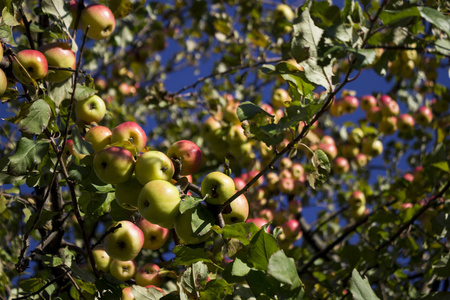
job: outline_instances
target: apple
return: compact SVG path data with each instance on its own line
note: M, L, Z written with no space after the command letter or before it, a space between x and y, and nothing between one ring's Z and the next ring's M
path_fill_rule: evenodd
M212 230L202 235L200 235L193 231L191 223L192 221L192 215L194 211L194 208L190 208L192 209L187 210L183 213L178 215L175 221L174 226L175 232L178 237L183 243L188 244L198 244L203 242L207 240L212 234Z
M274 110L272 106L271 105L266 103L262 103L260 106L261 108L271 115L275 114L274 113Z
M305 172L303 166L299 163L293 163L290 169L292 176L295 179L304 179ZM267 180L267 175L266 178Z
M201 184L201 192L203 196L208 195L205 202L216 205L220 205L227 201L235 192L235 187L233 179L227 175L223 173L216 171L217 172L212 172L206 175Z
M296 199L289 201L288 208L289 213L293 214L297 214L301 212L302 210L302 204L300 200Z
M144 235L144 242L143 249L157 250L164 246L169 237L169 230L156 224L151 223L144 218L140 218L136 224L142 231Z
M343 112L343 109L341 101L334 99L329 109L331 116L336 117L342 116Z
M382 106L387 106L393 101L395 101L388 95L382 95L379 100L379 104L380 108Z
M162 281L162 277L159 276L159 272L160 268L159 266L153 263L147 263L137 270L135 277L135 282L139 285L145 287L149 285L153 285L158 287L161 285Z
M375 138L368 138L364 140L362 144L362 153L366 154L366 155L374 157L379 155L382 153L383 149L383 145L381 141Z
M202 123L201 130L202 135L205 139L209 141L218 139L220 135L220 132L222 128L222 123L221 125L220 119L214 116L210 116Z
M391 117L383 117L383 118L379 124L378 126L378 130L382 133L386 135L394 134L397 129L397 117L393 116L389 116ZM393 103L395 102L390 102Z
M433 116L432 112L430 108L426 106L421 106L414 114L414 118L416 123L423 126L427 126L428 125L432 122Z
M172 144L169 148L167 154L168 157L174 159L181 159L181 168L180 175L184 176L193 174L199 170L201 166L202 160L202 154L200 148L194 143L188 140L181 140Z
M336 158L337 154L337 149L335 145L333 144L329 144L321 143L319 144L318 145L318 149L322 150L328 157L331 160L335 158Z
M343 156L349 159L351 159L355 157L359 154L360 150L358 146L359 145L352 144L348 142L345 142L340 145L340 151L342 155Z
M371 107L370 109L366 111L366 117L369 122L373 123L377 123L381 121L383 115L382 114L380 107L376 106L375 107Z
M136 268L136 264L134 260L122 261L114 259L113 259L110 265L110 266L109 270L111 275L118 279L122 281L127 281L131 279L135 276L137 267Z
M257 227L261 229L262 227L268 223L268 221L264 219L260 218L250 218L246 220L246 223L254 223ZM267 232L271 231L270 230L270 225L267 229Z
M391 100L384 104L384 103L380 101L380 108L383 116L385 117L396 116L399 114L400 110L399 106L397 102L393 100Z
M279 168L282 170L286 169L290 169L292 167L293 163L293 161L288 157L284 157L280 159L279 164Z
M338 157L334 160L333 165L333 169L335 173L339 174L343 174L348 172L350 167L349 163L347 159L343 157Z
M368 213L367 209L365 205L363 205L355 208L351 208L350 211L350 215L352 219L357 220L361 219L363 217Z
M147 183L140 192L138 203L138 208L139 212L145 219L151 223L156 224L168 229L173 228L175 220L179 214L179 207L181 199L177 187L165 180L154 180Z
M96 126L94 127L93 127L87 132L85 136L85 140L91 143L93 147L94 151L94 155L105 148L109 145L111 144L111 138L112 134L111 130L107 127L103 126Z
M367 156L365 155L366 154L360 153L357 155L356 156L354 160L355 160L357 166L359 167L363 167L367 164L368 160Z
M268 208L264 208L264 209L258 211L258 217L267 220L268 222L272 222L274 217L274 215L272 210Z
M348 137L349 142L355 145L359 145L362 141L364 137L364 132L361 128L357 127L353 129L352 130Z
M0 96L4 94L7 88L8 84L8 80L5 73L4 73L3 69L0 69ZM1 46L0 49L2 48Z
M352 113L356 110L359 105L359 101L357 97L348 95L346 97L345 95L341 101L341 103L342 109L344 113Z
M269 190L272 191L276 190L278 185L279 177L277 173L275 172L270 172L266 174L266 184Z
M406 173L403 175L403 179L404 179L409 182L413 182L414 180L414 175L410 173Z
M137 123L133 122L124 122L115 127L112 132L111 143L117 143L121 142L128 141L136 148L136 152L139 153L145 148L147 141L147 136L144 130Z
M377 99L372 95L366 95L360 98L360 106L362 110L367 111L372 107L378 106L377 105Z
M138 209L138 202L140 191L142 190L143 186L137 179L135 175L132 175L128 180L122 183L118 183L115 188L115 194L116 200L119 205L125 209L134 211Z
M275 19L283 18L290 22L292 22L295 16L293 11L288 5L284 4L278 4L275 9L274 16Z
M115 28L115 18L111 10L107 7L99 4L94 4L96 5L91 5L85 8L81 11L80 22L80 28L84 32L86 32L87 27L90 26L87 36L92 39L99 40L107 38L111 35Z
M299 221L295 219L290 219L283 223L281 227L283 229L283 233L285 234L286 239L291 240L296 240L300 238L302 234Z
M353 208L358 208L362 206L365 206L366 202L366 199L364 193L361 191L357 190L352 193L349 198L349 203L352 209Z
M240 104L239 102L235 102L233 99L232 101L228 101L227 105L222 109L223 119L228 122L232 124L237 124L239 125L241 123L237 115L237 109Z
M62 157L64 161L67 161L68 158L71 154L79 159L83 159L86 155L78 153L75 151L73 141L72 139L68 139L66 142L64 149L61 151L63 151L63 155Z
M93 160L93 164L94 170L99 179L106 183L115 184L126 182L132 176L134 169L135 162L134 157L130 151L124 148L119 147L115 146L112 146L102 150L95 155Z
M120 299L123 300L135 300L135 298L134 294L133 294L131 289L133 288L131 287L127 287L122 290L122 294Z
M75 105L75 111L77 120L84 122L85 124L98 123L103 119L106 113L106 107L105 103L102 98L97 95L93 95L83 100L77 101Z
M398 128L401 133L410 133L413 129L415 125L414 117L409 114L406 113L401 115L397 118L397 124Z
M105 248L101 246L96 246L92 251L92 252L95 262L97 270L99 270L105 272L109 272L110 264L111 266L112 259L105 250ZM92 266L89 260L89 270L93 270Z
M47 76L48 72L48 64L47 60L43 54L36 50L29 49L18 52L12 62L12 70L15 77L18 81L24 84L28 85L32 84L32 80L39 80L43 79Z
M69 45L64 42L57 42L48 44L41 46L38 50L44 55L48 62L48 66L62 68L70 68L74 70L76 69L76 56ZM73 72L64 70L54 70L48 73L46 80L50 82L56 83L64 81L72 76Z
M291 99L291 98L287 90L280 88L278 88L273 92L271 101L272 105L275 109L280 108L282 108L290 105Z
M116 229L111 233L106 236L104 240L104 246L107 253L113 258L117 260L123 261L127 261L132 260L138 255L142 248L144 243L144 236L141 230L133 223L129 221L123 220L112 225L108 230L117 226L121 225L121 227Z
M245 134L244 128L239 124L234 124L236 125L231 126L226 136L226 141L232 146L231 149L235 148L235 147L245 143L249 140Z
M235 177L237 178L233 178L234 184L235 184L235 188L238 190L240 190L246 186L246 182L240 177Z
M278 188L280 191L282 193L290 195L294 193L295 183L293 178L291 177L283 177L282 179L281 177L278 183Z
M135 169L136 177L141 184L144 185L149 182L155 180L161 180L170 181L174 175L175 169L172 161L167 155L159 151L154 150L143 153L137 159Z
M249 213L249 204L247 199L244 194L242 194L230 203L230 207L229 208L225 208L224 212L222 213L225 224L232 224L241 222L245 222L247 220Z

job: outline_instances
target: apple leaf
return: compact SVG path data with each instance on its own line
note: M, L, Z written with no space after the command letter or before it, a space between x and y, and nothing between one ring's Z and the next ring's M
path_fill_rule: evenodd
M24 290L22 291L31 292L36 292L40 290L45 284L45 281L41 278L28 278L30 279L21 280L19 284L19 287Z
M80 154L89 155L94 153L94 150L92 144L84 139L79 131L77 127L74 127L72 131L73 146L75 152Z
M214 264L215 265L212 261L208 256L203 248L196 248L196 249L185 246L177 246L173 248L173 252L176 256L176 257L173 262L176 265L181 265L188 266L196 262L202 261L208 263Z
M38 140L34 141L24 137L22 137L19 141L17 145L16 153L9 157L9 161L8 172L14 175L22 175L26 174L28 170L34 170L43 160L44 156L48 154L49 145L49 141L45 140Z
M248 247L248 262L253 264L254 267L261 270L268 270L268 262L270 258L275 252L279 251L278 244L275 238L271 235L267 233L261 228L252 239L250 244Z
M274 278L268 275L264 272L260 270L254 270L252 269L246 277L246 280L250 287L254 295L259 299L276 299L275 294L276 296L280 289L280 285L278 281ZM265 294L266 298L260 298L260 296Z
M40 228L45 225L45 223L49 221L55 216L59 214L59 213L54 211L50 211L43 209L38 221L37 221L35 226L34 229L36 229ZM37 216L37 214L32 214L29 219L26 223L25 228L26 231L29 231L34 223Z
M245 245L249 245L252 238L259 230L259 229L254 223L250 222L251 223L237 223L230 225L225 225L225 227L223 227L223 232L222 234L224 239L229 239L233 238L237 239L243 243Z
M362 278L356 269L355 268L352 272L352 276L349 283L350 285L350 291L353 297L353 299L358 300L375 300L379 299L373 291L371 287L367 278L363 279Z
M118 19L123 18L128 15L132 12L133 6L132 2L128 0L113 0L109 2L109 7L111 10L115 18Z
M433 274L436 274L437 276L446 278L450 277L450 254L448 254L444 256L437 262L432 266L433 270Z
M298 275L295 262L293 258L287 257L285 253L280 250L272 255L269 260L268 267L268 274L272 276L282 283L289 285L291 290L293 290L301 286L302 283Z
M203 201L203 199L194 197L188 195L181 200L179 208L180 213L182 214L188 210L197 206Z
M69 28L72 21L72 16L70 12L70 3L66 1L62 0L43 0L41 6L44 13L52 15L63 22L64 22L65 28L67 29Z
M164 295L162 292L156 289L152 288L147 288L140 286L136 285L132 285L131 290L131 291L134 296L136 300L157 300L161 299Z
M94 283L96 278L95 279L95 275L91 272L87 270L81 268L77 265L76 264L72 264L71 269L74 275L78 278L85 282L92 283Z
M238 117L241 122L245 120L251 120L255 118L260 114L262 118L267 117L273 117L273 116L257 105L248 101L241 103L238 107L236 111Z
M208 275L208 269L207 265L200 261L192 264L191 266L187 267L183 274L181 278L181 283L184 289L190 293L193 294L197 293L200 287L200 283L206 279Z
M59 105L60 107L61 102L67 99L70 99L73 88L72 80L67 80L60 83L55 83L51 84L49 89L48 92L49 97L52 99L58 109Z
M44 265L51 267L56 267L62 264L63 262L63 260L59 257L51 254L47 254L41 257L41 259Z
M232 263L232 267L231 274L233 276L243 276L247 275L250 271L251 269L247 264L247 263L243 261L238 257L236 257Z
M87 86L81 85L82 84L77 84L75 92L75 100L80 101L81 101L97 93L97 90L94 89Z
M15 18L9 11L7 7L4 7L2 11L2 20L6 25L11 26L16 26L21 24L15 19Z
M15 43L11 28L9 25L8 27L5 23L5 26L0 26L0 39L4 40L5 43L10 45L13 47L17 47L17 44ZM3 20L0 24L4 24Z
M206 234L210 233L211 229L215 222L215 219L213 214L209 209L202 205L198 205L192 210L192 214L191 221L192 231L195 235L202 236Z
M214 279L216 280L212 280L207 283L205 289L200 292L200 298L198 299L224 299L226 295L230 295L233 294L234 289L232 284L229 284L226 280L222 279Z

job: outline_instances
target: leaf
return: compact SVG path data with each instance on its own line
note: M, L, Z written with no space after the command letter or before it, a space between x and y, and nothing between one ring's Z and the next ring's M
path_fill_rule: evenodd
M94 89L87 86L81 85L82 84L77 84L75 92L75 100L77 101L81 101L97 93L97 90Z
M367 278L363 279L362 279L360 275L356 269L355 268L352 272L352 276L350 279L350 291L352 294L354 299L357 300L374 300L379 299L373 291L369 283Z
M3 7L5 8L2 11L2 20L6 25L11 26L16 26L21 24L15 19L15 18L9 11L7 7Z
M262 114L270 117L272 116L260 107L250 102L246 101L246 102L241 103L238 107L236 111L238 117L241 122L245 120L250 120L254 118L259 114Z
M268 266L268 262L270 258L275 252L279 251L278 245L276 239L271 235L267 233L262 229L252 238L251 243L248 248L248 262L253 264L255 268L263 270L267 270Z
M33 134L41 134L46 128L50 119L52 112L50 107L45 100L40 99L32 103L27 112L26 116L20 120L19 125L22 131L26 133Z
M212 212L206 207L202 205L198 205L192 210L191 223L192 231L195 235L202 236L206 234L210 233L211 229L215 222L215 218Z
M141 286L135 285L131 286L131 291L135 298L135 300L157 300L161 299L164 295L163 293L156 289L152 288L146 288Z
M30 279L21 280L19 284L20 288L27 292L36 292L45 285L45 281L41 278L28 278Z
M86 282L93 283L94 283L96 279L94 274L91 272L81 268L75 264L73 264L71 268L72 271L75 276L80 279Z
M179 208L180 213L182 214L188 210L195 207L200 204L203 200L201 198L197 198L190 196L186 196L181 200Z
M215 299L219 300L220 299L224 299L224 296L228 295L232 295L234 290L233 286L223 279L216 279L208 282L204 290L200 292L200 298L198 299L211 299L211 300Z
M414 17L421 17L437 27L448 35L450 36L450 19L444 15L440 12L432 8L424 6L419 6L415 7L412 7L401 11L397 10L383 10L380 15L380 18L386 26L394 23L405 18Z
M238 223L230 225L226 225L223 229L223 233L222 234L224 239L229 239L233 238L237 239L243 243L245 245L249 245L252 238L259 230L259 229L254 223L250 222L251 223Z
M208 275L208 270L207 265L202 262L197 262L186 268L182 276L181 281L182 285L185 290L192 294L196 294L200 286L200 283L206 279Z
M450 254L446 254L448 255L443 256L438 262L433 265L433 273L441 277L447 278L450 277L450 259L449 261Z
M11 27L2 23L1 25L0 23L0 39L3 39L5 43L10 45L13 47L17 47L17 44L15 43L11 29Z
M313 165L317 168L321 168L325 170L329 173L331 172L331 165L327 155L326 156L325 152L319 149L314 152L313 161Z
M35 229L41 228L41 227L45 225L45 223L49 221L55 216L59 214L59 213L54 211L50 211L43 209L38 221L37 222L34 228ZM25 228L26 231L28 231L32 228L31 227L35 221L37 214L32 214L30 218L27 222Z
M437 51L442 54L448 56L450 56L450 41L445 39L440 39L436 41L435 45L436 51Z
M72 21L72 16L70 12L70 4L67 2L63 0L43 0L41 6L44 13L52 15L63 22L67 30L69 28Z
M10 162L7 171L15 175L23 175L30 171L35 169L35 167L41 163L44 157L44 156L48 154L49 142L45 140L39 140L35 141L24 137L19 140L17 146L16 153L8 158Z
M72 80L67 80L63 82L51 84L49 89L48 92L49 97L54 101L56 107L59 108L60 104L65 100L71 98L71 93L73 89Z
M176 256L176 257L173 262L176 265L181 265L188 266L196 262L202 261L208 263L213 263L212 261L207 255L203 248L199 249L195 249L185 246L177 246L173 248L173 252Z
M236 257L233 262L232 264L231 275L234 276L244 276L248 274L250 272L251 268L243 261L238 257Z
M55 267L61 265L63 262L63 260L59 257L51 254L47 254L41 257L41 262L42 260L43 264L49 267Z
M298 275L295 262L293 258L287 257L285 253L280 250L272 255L269 260L268 267L268 274L272 276L282 283L286 284L291 286L291 291L302 285L302 283Z
M72 131L72 135L74 151L77 153L85 155L89 155L94 153L94 149L92 144L84 139L79 131L77 127L74 127Z
M263 299L276 299L275 296L278 292L280 288L278 281L274 277L268 276L265 272L258 270L251 270L247 276L246 275L246 280L250 287L254 295L259 299L258 296L263 295L270 297L271 298L260 298Z
M114 17L117 19L123 18L128 15L132 12L133 6L132 2L128 0L113 0L109 2L109 7L113 13Z

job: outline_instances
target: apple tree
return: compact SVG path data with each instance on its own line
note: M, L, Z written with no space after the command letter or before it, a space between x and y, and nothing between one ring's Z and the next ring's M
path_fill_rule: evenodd
M447 1L353 0L339 1L199 0L146 1L124 0L99 1L21 0L1 2L0 126L0 299L445 299L450 298L449 226L450 150L449 75L450 39L450 7Z

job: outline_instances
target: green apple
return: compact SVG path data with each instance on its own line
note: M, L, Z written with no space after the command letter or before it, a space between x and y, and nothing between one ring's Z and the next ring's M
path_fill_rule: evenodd
M274 91L272 96L271 103L274 108L282 108L290 105L291 99L290 95L289 94L285 89L279 88Z
M143 247L144 249L157 250L164 246L169 237L169 230L156 224L151 223L144 218L140 218L136 224L143 232L145 241Z
M45 56L50 67L69 68L76 70L76 56L67 43L61 42L56 42L54 43L48 44L41 46L38 50ZM73 72L69 71L61 70L57 70L48 73L46 80L55 83L61 82L67 79L72 76Z
M202 160L202 153L199 147L194 143L188 140L181 140L172 144L168 150L167 156L171 158L180 159L181 161L181 168L180 175L184 176L193 174L199 170L201 166Z
M354 130L353 128L348 137L349 142L355 145L359 145L362 141L365 135L362 129L358 127L354 128Z
M97 95L93 95L85 99L76 102L75 109L76 116L78 121L84 122L85 124L98 123L103 119L106 113L106 107L105 103L102 98Z
M177 188L171 183L165 180L153 180L144 185L140 193L138 203L138 208L139 212L145 219L151 223L156 224L168 229L173 228L175 220L179 213L179 207L181 199Z
M227 175L223 173L215 171L206 175L201 184L201 192L204 196L208 195L206 202L216 205L220 205L227 201L234 194L235 190L235 185L233 179Z
M128 210L138 210L138 202L140 191L142 190L143 186L137 179L134 174L125 182L117 184L115 188L115 192L116 200L121 207Z
M8 82L8 80L3 70L1 68L0 71L0 95L3 95L5 92L7 88ZM1 46L0 48L2 48Z
M85 8L81 11L80 22L80 29L84 32L86 32L87 27L90 26L87 36L92 39L99 40L107 38L111 35L115 28L115 18L111 10L107 7L99 4L94 4L96 5L91 5Z
M163 152L152 150L142 154L137 158L135 170L136 170L136 177L141 184L144 185L149 182L155 180L161 180L170 181L174 174L175 169L172 160L165 154Z
M40 52L36 50L32 50L23 50L16 54L16 58L12 61L12 70L15 77L18 81L22 83L27 85L32 84L32 80L40 80L46 77L48 72L48 64L47 60L44 55Z
M378 127L379 132L383 133L385 135L390 135L394 133L397 129L397 117L393 116L388 116L390 117L383 117L383 118L379 124Z
M122 281L127 281L131 279L135 276L137 269L136 264L134 260L124 261L113 259L110 265L109 270L111 275L118 279Z
M105 248L101 246L98 246L92 250L93 255L96 265L97 270L99 270L105 272L109 272L110 264L111 266L112 259L105 250ZM93 269L92 266L89 261L89 268L92 272Z
M85 140L91 143L93 147L94 151L93 155L94 154L95 154L102 150L107 146L111 144L111 137L112 133L110 129L104 126L95 126L88 131L85 136Z
M365 205L362 205L362 206L350 209L350 215L352 219L357 220L361 219L363 217L367 214L367 209Z
M102 150L96 154L93 160L93 167L95 172L99 179L106 183L115 184L126 182L132 175L134 170L134 166L135 162L134 157L130 151L124 148L113 146Z
M158 287L160 286L162 282L162 278L159 274L160 267L157 265L153 263L148 263L144 265L136 272L135 279L136 284L145 287L149 285L153 285Z
M140 252L144 243L144 236L141 230L133 223L129 221L124 220L116 223L111 226L108 230L115 227L120 225L121 227L114 230L114 232L110 233L105 237L104 241L104 245L105 249L109 256L117 260L126 261L133 260Z
M230 203L229 208L224 208L226 209L222 213L225 224L232 224L241 222L245 222L247 220L249 213L249 204L247 199L244 194L241 194L240 196Z
M128 141L136 148L136 152L139 153L145 148L147 141L147 136L145 132L140 125L134 122L124 122L115 127L112 132L111 142L114 143Z
M198 244L205 241L211 236L212 230L202 235L200 235L194 232L193 231L191 223L192 223L192 215L195 208L190 208L192 209L186 210L183 214L179 214L175 221L174 226L175 231L178 237L183 243L188 244Z
M382 153L383 149L383 145L381 141L375 138L368 138L364 140L362 144L362 153L366 154L366 155L374 157L379 155Z

